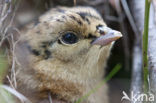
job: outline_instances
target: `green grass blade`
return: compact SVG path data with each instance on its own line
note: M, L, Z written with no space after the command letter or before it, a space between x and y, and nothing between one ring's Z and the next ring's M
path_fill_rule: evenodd
M144 92L148 92L148 73L149 75L148 70L148 53L147 55L148 49L148 38L149 24L149 20L150 6L150 0L146 0L145 3L145 13L144 26L143 41L143 67L144 81Z

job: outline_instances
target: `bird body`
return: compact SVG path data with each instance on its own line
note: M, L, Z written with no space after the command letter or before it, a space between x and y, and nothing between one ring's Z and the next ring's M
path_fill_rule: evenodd
M122 36L120 32L114 31L110 29L105 30L104 27L108 28L107 27L101 16L97 12L97 11L90 7L75 7L71 8L63 7L58 7L48 11L39 18L37 22L31 24L31 27L24 32L22 34L16 47L16 53L17 59L20 64L17 69L17 80L18 90L34 103L48 103L48 95L50 94L53 99L57 100L64 101L64 103L73 103L93 89L102 81L104 73L104 68L106 65L107 59L110 53L111 48L113 44L112 42L116 40ZM97 91L86 99L83 103L108 103L107 92L107 85L105 85ZM61 103L60 101L56 103ZM105 35L110 34L107 36Z

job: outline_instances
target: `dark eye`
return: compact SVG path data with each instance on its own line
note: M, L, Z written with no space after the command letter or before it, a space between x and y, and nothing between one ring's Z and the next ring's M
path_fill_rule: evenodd
M70 32L69 33L65 33L62 37L62 41L67 44L73 44L77 42L78 40L78 38L74 33Z

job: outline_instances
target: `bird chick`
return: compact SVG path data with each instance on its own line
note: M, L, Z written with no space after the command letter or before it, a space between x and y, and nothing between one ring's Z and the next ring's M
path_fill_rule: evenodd
M118 39L122 36L120 32L108 28L102 18L97 11L90 7L74 7L70 8L64 7L57 7L47 12L40 17L37 22L33 23L33 26L24 32L22 34L19 43L17 44L16 51L17 58L20 64L18 67L17 72L18 90L24 94L27 97L34 103L48 103L48 94L51 94L52 99L61 100L67 103L73 103L80 98L86 94L97 85L97 83L101 82L104 74L104 68L106 65L107 59L114 41ZM83 103L104 103L108 103L107 92L107 86L105 85L97 91L86 99Z

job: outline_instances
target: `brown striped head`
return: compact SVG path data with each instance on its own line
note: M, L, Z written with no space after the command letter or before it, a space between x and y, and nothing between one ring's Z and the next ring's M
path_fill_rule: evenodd
M78 97L83 94L83 89L85 92L85 86L87 85L87 81L101 77L103 72L102 72L107 60L107 58L109 55L110 49L113 43L112 42L116 40L122 36L121 33L111 29L107 27L105 23L102 18L96 10L90 7L75 7L71 8L61 7L57 7L59 8L52 9L43 15L39 18L38 23L34 23L34 27L28 30L23 37L27 42L28 48L30 52L30 56L32 57L31 62L32 67L35 72L36 76L40 82L39 86L41 90L49 90L56 95L62 98L64 97L74 99L73 96ZM54 83L58 81L62 81L59 83ZM77 92L73 91L76 90Z

